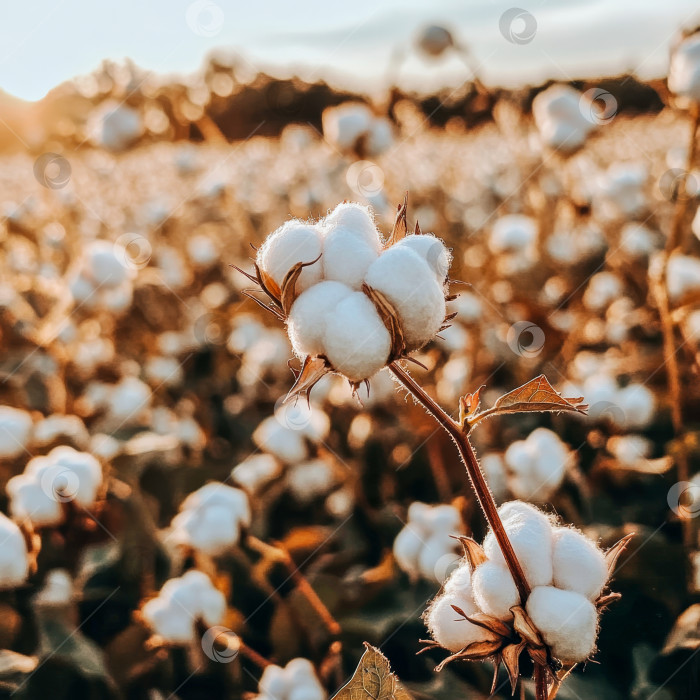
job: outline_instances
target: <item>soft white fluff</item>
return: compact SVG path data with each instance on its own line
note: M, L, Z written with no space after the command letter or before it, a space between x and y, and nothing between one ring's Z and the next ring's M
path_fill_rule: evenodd
M244 487L253 494L257 492L278 476L281 470L281 466L275 457L269 454L257 454L250 457L232 469L231 476L234 482Z
M356 290L360 290L366 273L369 267L377 258L380 252L380 244L377 236L371 236L369 242L361 227L354 227L347 225L339 224L327 227L322 261L324 278L342 283Z
M605 445L607 449L622 465L629 466L633 466L646 459L650 456L654 444L648 439L643 436L635 434L628 434L626 435L619 435L610 437Z
M130 272L123 262L128 258L121 245L100 240L90 243L85 253L85 272L96 287L113 288L117 287L130 277Z
M327 108L322 114L322 125L324 137L331 143L342 150L354 147L359 138L368 132L371 127L374 117L369 107L363 103L348 102L335 107Z
M200 619L208 626L222 624L226 611L226 601L224 595L213 586L208 576L200 571L190 570L181 577L168 580L157 596L145 603L141 611L144 619L157 635L161 636L165 641L174 644L187 644L195 638L195 622Z
M268 237L258 251L257 256L257 263L280 287L287 273L299 262L311 263L321 255L323 242L321 232L317 226L297 220L291 220L284 224ZM316 262L304 268L298 278L296 288L301 292L322 279L322 263L320 259Z
M653 253L657 246L657 237L651 229L644 225L636 222L628 222L622 228L620 235L620 246L623 251L633 258L641 258L646 257Z
M361 292L355 292L338 304L334 312L327 321L324 342L326 354L333 368L352 381L361 381L372 376L386 365L391 347L391 337L374 306L367 296Z
M258 700L325 700L326 694L317 677L313 666L310 661L304 658L294 658L284 668L274 665L267 666L263 672L259 684L259 691Z
M567 152L571 152L582 146L594 125L594 120L587 120L581 110L581 93L571 87L563 85L554 85L539 94L534 98L532 108L534 119L542 140L547 146Z
M285 463L293 464L304 460L308 455L308 450L305 438L302 432L288 428L280 423L275 416L269 416L260 423L253 434L253 440L258 447L268 453L273 455Z
M478 607L484 612L500 619L509 619L512 615L510 608L519 604L520 600L518 592L510 572L504 564L489 560L479 565L474 572L472 579L473 594Z
M670 256L668 263L666 277L667 281L668 293L672 301L677 301L687 294L700 290L700 260L694 256L676 254Z
M623 290L622 282L616 274L608 271L603 271L596 274L591 277L583 297L583 302L586 308L595 311L599 311L607 307L608 305L622 294Z
M0 589L18 586L23 584L28 574L28 559L25 539L17 524L0 512L0 541L2 545L0 549Z
M453 571L449 578L444 582L444 592L453 594L472 599L473 594L471 566L467 559L463 559L458 566Z
M611 165L598 181L598 199L601 203L603 211L606 215L615 218L629 218L640 214L646 210L649 204L645 190L648 174L645 164L638 162L616 162Z
M569 449L554 432L544 428L537 428L526 439L512 443L505 452L504 460L510 472L509 486L516 497L546 501L561 483L565 474L569 456Z
M654 394L647 386L637 383L633 383L621 389L617 393L616 402L622 410L624 417L624 426L628 429L640 429L648 426L654 416L656 407L656 400Z
M670 90L680 96L695 102L700 102L700 34L694 34L681 42L672 55L668 78L668 86Z
M606 561L603 551L596 546L594 542L577 530L570 528L560 527L553 530L553 581L555 586L579 593L592 601L596 600L600 594L608 578Z
M529 504L518 501L512 501L501 506L498 511L517 557L521 565L526 578L531 586L549 585L552 581L552 538L550 521L545 514ZM484 541L484 549L488 558L505 566L505 561L493 532L489 531Z
M413 349L420 347L430 340L439 330L444 321L446 309L442 286L437 280L426 262L413 250L407 247L394 246L386 250L369 268L365 280L370 287L384 294L397 312L408 348Z
M501 216L493 226L489 239L489 247L494 253L523 251L534 243L537 233L536 222L528 216L517 214Z
M554 656L565 662L581 662L594 652L597 633L597 612L592 603L579 593L548 586L539 586L532 589L525 608L534 624L541 633L547 644L551 646Z
M79 416L71 415L52 414L37 422L33 434L33 443L40 446L49 445L59 439L69 439L79 446L87 445L90 436L83 421ZM0 437L2 430L0 426Z
M96 107L90 115L88 122L87 131L93 144L109 150L118 151L125 149L141 136L144 129L142 118L139 112L128 106L115 100L107 100Z
M446 592L443 596L436 597L425 614L425 621L431 635L439 644L453 652L459 651L470 644L476 642L496 640L495 634L465 619L453 609L452 605L459 607L467 616L479 612L471 597Z
M451 263L451 254L440 239L431 234L414 235L406 236L397 243L397 247L406 247L411 249L415 252L424 260L425 260L440 284L444 284L448 274Z
M73 581L69 572L64 569L52 569L46 576L43 587L35 597L34 602L43 606L62 606L70 604L73 599Z
M327 322L331 318L336 306L351 294L352 290L347 286L336 281L327 280L316 284L302 292L292 306L287 321L287 326L290 340L295 353L301 358L325 354L324 338Z
M321 458L294 465L289 469L287 476L287 484L290 492L297 502L304 504L311 502L316 498L325 494L332 488L336 481L332 466Z
M32 429L32 419L30 414L26 411L8 406L0 406L0 459L9 459L17 457L23 454L30 440Z

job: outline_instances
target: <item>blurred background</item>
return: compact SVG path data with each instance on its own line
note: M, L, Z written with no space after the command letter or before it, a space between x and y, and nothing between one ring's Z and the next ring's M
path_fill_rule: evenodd
M451 326L418 352L411 373L454 416L460 396L484 386L483 405L543 372L564 396L584 396L589 416L537 414L496 418L477 430L473 439L497 502L522 498L556 513L608 547L630 532L636 533L611 587L624 596L604 614L595 660L575 670L557 697L611 700L695 698L700 692L700 383L700 174L697 153L700 88L700 9L692 0L543 1L522 8L496 1L453 2L243 3L215 0L97 3L39 0L4 7L0 35L0 698L254 698L300 700L330 697L349 679L368 641L380 648L415 699L490 698L492 664L456 663L435 674L444 651L415 655L428 635L420 616L461 554L450 534L485 535L485 525L449 438L381 371L357 400L341 377L326 377L313 389L310 407L281 405L293 381L291 348L283 325L245 295L256 247L290 217L319 219L344 199L370 205L385 236L407 191L409 224L442 237L453 250ZM410 557L394 542L412 523L410 505L450 505L453 530L432 533ZM306 690L282 697L258 687L264 668L301 658ZM510 697L509 682L502 671L493 697ZM526 677L522 696L535 697Z

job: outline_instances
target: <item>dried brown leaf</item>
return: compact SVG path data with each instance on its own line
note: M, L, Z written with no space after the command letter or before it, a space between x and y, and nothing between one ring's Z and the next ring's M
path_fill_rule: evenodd
M397 213L393 228L386 245L387 248L395 244L403 238L404 238L407 232L407 222L408 192L405 193L405 194L403 203L398 206Z
M522 606L515 606L510 609L514 616L513 626L515 630L528 645L533 648L540 648L544 647L544 643L537 629Z
M297 262L287 273L283 281L279 298L282 309L285 315L288 315L292 305L296 299L297 295L296 290L296 283L300 275L304 268L314 264L321 258L320 254L315 260L308 262Z
M330 372L331 369L326 359L321 356L307 356L297 377L294 385L290 390L285 399L285 401L305 395L308 402L310 392L315 384L326 374Z
M256 263L255 267L259 285L266 294L281 308L281 299L282 293L280 288L272 277L258 266Z
M486 641L475 642L469 645L462 650L449 656L440 663L434 670L439 673L446 665L454 661L459 660L474 661L483 660L499 652L502 645L501 639L500 640Z
M453 536L454 538L459 540L463 547L465 556L468 561L472 572L482 563L487 560L487 557L482 546L472 538L467 536Z
M351 680L334 696L332 700L412 700L411 695L404 689L399 680L391 671L389 662L378 649L365 642L365 651Z
M462 613L469 622L495 633L502 637L507 638L512 636L512 630L501 620L485 613L477 613L473 615L465 615ZM456 606L451 606L454 608L457 610Z
M630 533L622 538L605 552L605 557L608 570L608 578L613 576L619 558L635 535L635 533Z
M502 651L502 658L511 683L512 694L516 693L515 692L519 676L519 661L520 655L526 646L526 642L523 641L518 644L512 644L505 647Z
M562 397L552 386L546 377L542 374L499 398L493 407L473 416L469 422L472 426L489 416L500 414L526 412L558 412L567 411L585 414L588 406L582 403L583 397L569 398Z

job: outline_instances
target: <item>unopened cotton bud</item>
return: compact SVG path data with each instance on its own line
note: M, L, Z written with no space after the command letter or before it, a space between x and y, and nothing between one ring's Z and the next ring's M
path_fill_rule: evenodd
M475 569L472 579L473 594L476 602L480 609L485 613L504 620L512 617L511 608L521 602L517 588L509 571L505 565L498 562L489 560L482 563Z
M540 586L533 589L527 601L526 610L535 626L540 632L546 643L550 646L555 657L564 662L580 662L589 657L594 651L597 633L597 613L593 604L579 593L550 586Z
M391 337L376 309L368 297L363 292L355 292L338 304L334 312L327 320L324 342L327 357L334 369L353 381L359 382L372 376L386 365L391 348Z
M452 652L456 652L475 642L491 641L496 639L496 635L492 632L470 622L452 608L452 604L458 607L467 615L472 615L479 612L473 600L467 597L450 594L446 594L435 599L427 611L425 616L426 624L434 640L439 644Z
M405 247L393 246L385 251L369 268L365 281L372 288L384 294L397 312L408 350L420 347L430 340L439 330L445 320L446 308L442 285L437 280L427 263L412 249Z
M257 264L264 271L281 287L287 273L298 263L312 263L322 254L322 234L316 226L296 220L287 222L268 237L258 251L257 258ZM322 272L322 265L320 260L303 268L296 285L298 291L302 291L321 280Z
M292 305L287 322L289 337L295 352L299 357L312 356L325 354L324 338L327 321L339 302L350 295L352 291L347 285L334 281L323 281L314 285L302 292Z
M448 274L451 262L451 257L450 253L441 240L430 234L423 234L419 235L407 235L396 244L397 246L410 248L425 260L440 284L444 284Z
M519 501L512 501L501 506L498 511L508 536L528 582L533 586L549 585L552 580L552 537L550 521L545 514L529 504ZM490 529L484 541L484 549L488 558L505 565L505 560L493 532Z
M555 529L553 533L553 582L556 587L577 592L595 602L608 578L607 566L604 553L588 538L582 533L571 528L560 527Z

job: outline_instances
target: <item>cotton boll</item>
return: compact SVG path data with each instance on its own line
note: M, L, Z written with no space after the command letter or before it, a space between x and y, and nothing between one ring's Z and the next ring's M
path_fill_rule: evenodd
M672 54L668 78L668 86L671 91L680 96L695 102L700 102L700 35L695 34L683 40Z
M469 599L473 599L472 579L471 566L467 559L463 559L457 567L453 571L449 578L444 582L444 589L445 593L449 593Z
M253 440L258 447L273 455L285 463L291 464L300 462L308 456L308 449L303 434L281 425L275 416L270 416L262 421L253 433Z
M447 533L432 534L428 539L424 541L418 560L418 567L421 574L424 578L429 580L434 579L441 583L446 568L445 563L440 561L446 555L453 555L456 562L459 558L458 555L454 554L454 548L456 544L456 540L450 538Z
M452 534L461 530L461 518L459 512L454 506L443 504L434 507L426 514L425 520L431 532Z
M43 487L49 484L56 489L61 489L64 482L66 491L65 496L85 507L89 507L94 504L98 489L102 482L102 468L97 459L89 453L80 452L68 446L60 446L55 448L47 455L47 459L52 463L52 473L49 478L48 469L39 480ZM29 476L35 472L32 464L36 460L31 460L28 464L25 471Z
M533 589L526 604L526 610L535 626L541 633L545 641L552 649L554 656L565 662L582 662L594 652L597 633L597 612L592 603L579 593L548 586L538 586Z
M287 484L292 495L299 503L306 504L318 497L327 493L336 482L332 467L326 462L320 459L291 466L287 476Z
M323 219L322 224L327 236L336 229L350 230L369 247L378 253L382 250L383 244L382 237L376 226L371 208L356 202L344 202L337 205L334 210Z
M333 368L345 376L351 381L361 381L372 376L386 365L391 348L391 337L374 306L367 296L361 292L356 292L341 301L327 320L324 341L327 357Z
M186 644L193 638L193 622L186 611L178 610L173 606L169 605L167 601L158 596L146 602L141 611L145 622L152 628L154 632L168 642L175 644Z
M113 244L106 241L98 240L91 243L86 252L86 271L96 286L106 288L113 288L117 287L130 277L130 271L125 266L123 261L128 259L128 255L119 244Z
M456 652L475 642L492 641L498 638L494 633L470 622L464 618L452 608L452 604L458 607L467 615L472 615L479 612L473 601L469 598L457 595L446 594L435 599L426 612L424 618L431 635L436 642L452 652Z
M415 349L425 344L438 332L444 321L446 313L445 301L442 286L437 280L425 261L414 251L406 247L393 246L384 252L369 268L365 281L372 288L384 294L398 314L408 349Z
M251 519L250 505L247 495L239 489L217 482L209 482L187 496L181 506L181 510L205 508L220 506L228 511L231 515L239 520L246 526L250 525Z
M418 574L419 557L424 545L424 539L421 534L413 527L409 524L402 529L394 540L393 549L394 557L400 569L407 573L410 577L415 578Z
M624 427L631 429L640 429L649 425L655 414L656 402L653 392L642 384L631 384L620 390L617 395L617 403L622 411L624 418Z
M594 601L598 598L608 578L607 566L604 553L596 546L594 542L578 531L571 528L560 527L553 530L553 582L555 586L576 592Z
M13 587L22 585L27 578L29 565L26 544L24 536L17 525L4 514L0 513L0 541L2 545L0 549L0 589Z
M91 142L96 146L115 151L124 150L142 135L144 129L142 119L139 112L124 104L120 104L115 100L107 100L96 107L89 117L87 129Z
M647 257L652 254L657 247L656 237L653 231L642 224L634 222L628 222L623 226L620 236L620 248L631 257L637 259ZM700 227L700 219L698 223Z
M201 552L212 555L221 554L238 541L240 533L238 522L228 511L225 507L213 506L200 510L186 510L174 517L172 523L174 540L182 544L186 544Z
M11 478L7 483L6 490L11 499L10 510L14 518L20 520L29 519L35 527L50 527L60 524L63 518L63 513L60 501L45 491L33 475L21 474Z
M673 301L677 301L687 294L693 292L700 290L700 260L692 256L674 254L669 257L666 277L669 297Z
M268 665L264 670L259 683L259 690L274 698L285 698L288 690L288 684L284 669L276 665Z
M318 681L309 680L292 688L287 696L287 700L325 700L326 694L324 690Z
M594 122L586 119L582 113L580 103L582 94L573 88L563 85L554 85L535 96L532 106L533 115L542 140L547 146L567 152L573 152L584 144L587 136L594 126Z
M443 285L448 275L452 259L451 254L440 239L431 234L414 235L406 236L397 243L396 246L410 248L426 261L439 283Z
M633 466L648 458L652 452L653 444L650 440L640 435L630 434L624 435L614 436L608 439L606 446L607 450L624 466Z
M377 156L385 152L393 145L394 141L393 127L391 121L385 118L375 118L372 122L367 136L366 145L367 153L371 156Z
M531 218L523 215L514 214L501 217L495 222L489 238L489 248L494 253L523 251L534 243L537 233L536 224Z
M517 588L509 571L505 565L494 561L485 561L475 569L472 579L473 594L478 607L485 613L504 620L512 618L511 608L521 602Z
M604 271L594 275L591 278L583 297L583 303L589 310L598 311L602 310L623 293L622 283L615 273Z
M512 501L500 507L498 511L517 557L521 565L527 580L531 586L549 585L552 580L552 538L550 521L544 513L529 505L520 501ZM483 544L486 555L491 560L505 565L505 561L493 532L489 531Z
M35 427L33 437L33 442L38 445L43 446L53 444L57 439L71 440L76 444L82 446L87 444L90 437L83 421L79 416L69 415L52 414L38 422ZM0 418L0 437L2 433L2 424Z
M152 396L150 387L136 377L129 376L124 378L113 387L109 397L109 411L112 417L125 423L137 422L142 413L151 404Z
M287 273L299 262L311 263L321 255L323 242L321 233L316 226L296 220L292 220L287 222L266 238L263 244L258 251L256 260L260 268L270 275L280 288ZM297 281L296 286L297 291L303 291L321 280L322 274L322 263L320 259L314 264L304 267Z
M645 211L648 206L647 196L644 190L648 176L645 164L634 162L617 162L612 164L598 182L599 197L605 213L612 217L625 218L636 216Z
M277 477L281 470L280 465L276 458L268 454L257 454L250 457L240 464L233 468L231 475L232 480L254 494Z
M416 502L412 503L409 507L407 513L408 520L410 524L421 532L427 534L430 530L430 514L432 510L431 506L422 502Z
M486 453L481 457L480 464L490 488L497 501L502 501L508 491L504 461L503 457L499 454L495 453Z
M31 416L28 412L8 406L0 406L0 459L10 459L18 457L24 453L30 439L32 428L32 420Z
M360 137L370 129L373 119L373 114L366 104L349 102L344 104L324 110L322 117L322 125L324 137L331 143L342 150L353 148Z
M352 290L348 286L335 281L327 280L314 285L302 292L292 305L287 321L288 334L295 354L301 358L325 354L325 347L323 343L327 320L337 305L351 294Z
M73 598L73 581L68 571L64 569L52 569L47 575L42 588L34 599L35 603L44 606L62 606L70 604Z

